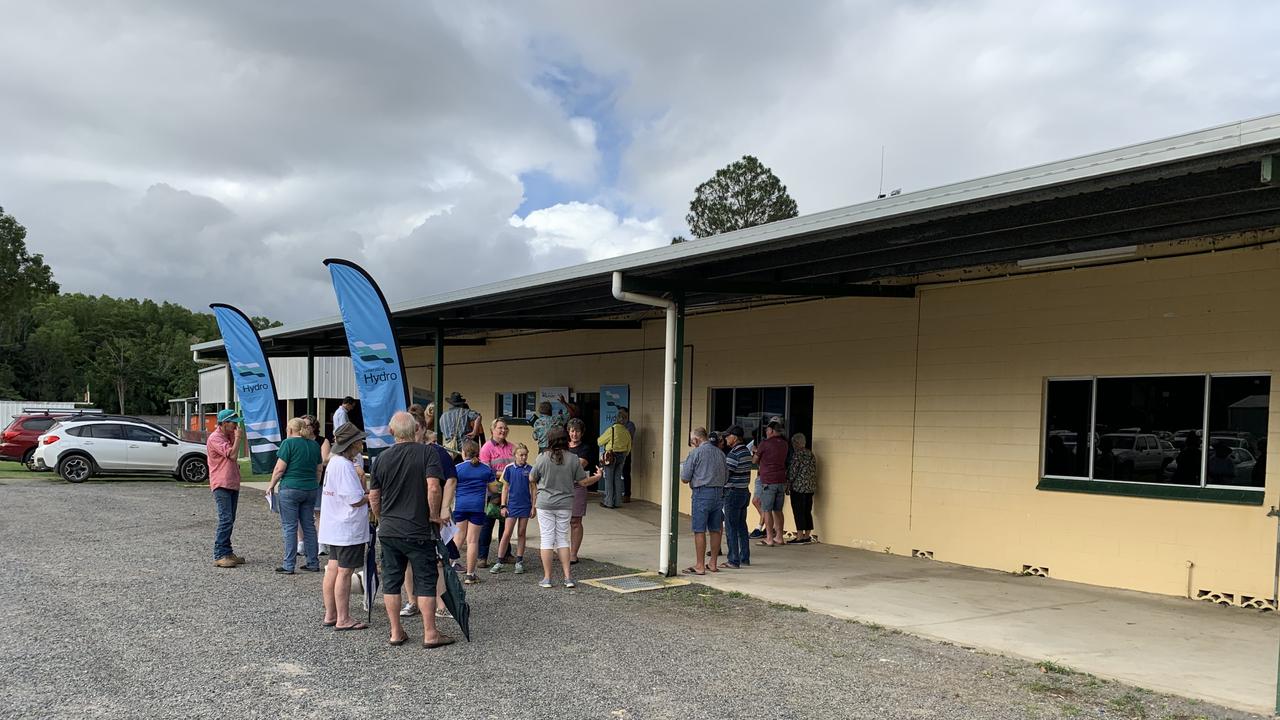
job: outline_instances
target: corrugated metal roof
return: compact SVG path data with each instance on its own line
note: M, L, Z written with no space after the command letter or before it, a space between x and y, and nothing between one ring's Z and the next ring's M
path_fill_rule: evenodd
M784 240L898 218L908 219L912 216L1006 196L1018 195L1205 157L1280 141L1280 113L1184 134L929 189L920 190L688 242L516 278L390 304L393 314L450 306L491 297L510 296L524 290L582 283L585 278L611 275L613 271L634 272L661 266L690 264L730 253L743 253ZM263 330L263 339L341 326L339 315ZM221 348L221 340L191 346L197 351Z

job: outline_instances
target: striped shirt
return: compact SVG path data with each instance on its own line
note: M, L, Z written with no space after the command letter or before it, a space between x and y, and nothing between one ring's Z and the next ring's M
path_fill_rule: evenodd
M750 487L751 479L752 455L746 445L740 442L729 450L725 459L728 472L727 488L740 488L745 489Z

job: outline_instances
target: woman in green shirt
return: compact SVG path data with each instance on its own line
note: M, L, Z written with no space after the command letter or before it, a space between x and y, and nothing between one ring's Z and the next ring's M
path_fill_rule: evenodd
M295 535L301 526L306 564L302 570L316 572L320 571L316 527L314 518L316 492L319 487L322 470L320 448L315 442L304 437L306 421L301 418L291 418L287 425L287 437L280 445L267 494L272 495L280 486L276 504L280 514L284 549L282 565L276 568L277 573L294 574L296 556Z

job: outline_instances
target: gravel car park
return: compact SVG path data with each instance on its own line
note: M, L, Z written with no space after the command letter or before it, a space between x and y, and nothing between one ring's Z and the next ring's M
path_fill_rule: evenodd
M281 576L273 572L281 530L258 493L245 488L235 529L234 547L249 563L230 571L209 567L214 516L208 488L172 482L89 482L74 489L47 476L25 474L21 479L0 479L0 528L24 541L0 544L0 654L7 668L0 717L16 720L58 718L266 718L369 717L638 720L651 718L708 719L912 718L1006 720L1029 718L1254 718L1258 716L1097 679L1048 662L1025 662L714 590L697 584L671 590L621 595L579 584L577 590L540 590L536 574L487 576L471 589L473 641L438 650L422 649L420 620L406 621L410 643L388 647L386 619L376 605L371 630L336 633L322 626L320 575ZM587 559L577 568L582 579L628 572ZM445 620L441 629L455 635L457 625Z

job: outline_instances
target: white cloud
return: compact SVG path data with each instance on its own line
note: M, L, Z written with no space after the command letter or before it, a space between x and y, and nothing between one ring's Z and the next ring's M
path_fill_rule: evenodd
M569 202L533 211L522 218L513 215L509 220L512 227L533 230L531 244L537 257L548 257L567 248L582 251L588 261L592 261L661 246L670 243L670 238L657 219L642 221L634 217L622 218L608 209L598 205L578 202Z

